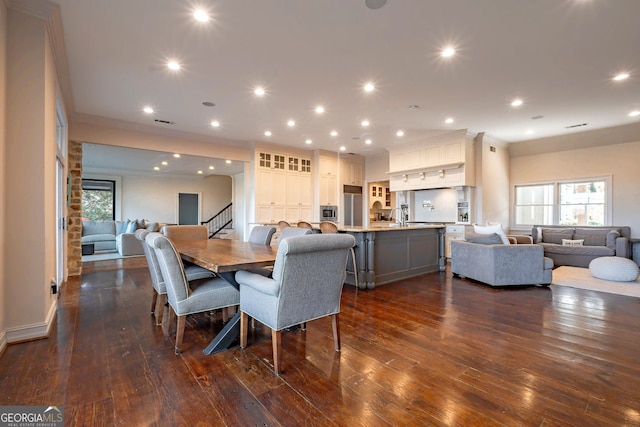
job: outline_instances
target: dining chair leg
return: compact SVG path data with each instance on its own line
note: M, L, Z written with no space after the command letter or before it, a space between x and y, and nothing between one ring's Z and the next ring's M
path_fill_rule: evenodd
M300 326L301 326L301 329L302 331L306 331L307 327L307 322L303 322Z
M156 325L161 325L164 320L165 314L167 310L166 304L167 300L166 294L159 294L156 303L154 314L156 321Z
M175 354L179 354L181 352L181 348L183 339L184 332L186 320L186 315L181 315L183 316L177 316L177 324L176 337L175 350Z
M241 311L240 320L240 347L242 348L246 348L247 343L248 327L248 314L244 312Z
M151 314L155 316L156 312L156 306L158 295L158 294L156 290L152 288L153 295L152 297L151 310Z
M168 307L164 312L163 316L162 325L164 336L168 336L171 335L172 331L173 321L173 311L171 307Z
M279 376L280 372L281 365L282 351L282 344L281 340L282 336L282 331L272 330L272 344L273 350L274 368L275 374Z
M339 352L341 347L340 343L339 322L339 314L337 313L332 316L332 324L334 341L335 351Z
M222 320L225 324L228 321L229 317L229 315L226 307L224 308L222 308Z

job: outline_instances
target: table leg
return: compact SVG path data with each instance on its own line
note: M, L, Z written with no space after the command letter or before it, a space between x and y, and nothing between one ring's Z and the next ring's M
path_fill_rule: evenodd
M238 339L240 335L240 312L238 311L209 344L203 351L205 355L209 355L224 351L228 349L234 341ZM224 272L217 274L224 279L234 287L239 288L239 284L235 279L235 272Z

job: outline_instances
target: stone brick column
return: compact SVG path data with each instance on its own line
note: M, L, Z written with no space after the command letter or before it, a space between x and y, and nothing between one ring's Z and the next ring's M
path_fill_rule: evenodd
M82 271L81 239L82 233L82 207L81 203L82 197L82 142L69 141L68 148L68 170L71 176L70 197L70 204L68 207L68 246L67 250L68 256L67 263L69 276L81 275Z

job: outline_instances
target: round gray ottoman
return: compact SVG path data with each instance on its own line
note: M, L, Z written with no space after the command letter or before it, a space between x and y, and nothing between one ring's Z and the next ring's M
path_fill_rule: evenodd
M605 280L625 282L635 281L638 277L640 273L640 268L633 260L621 257L611 256L613 257L602 257L592 260L589 265L589 270L593 277Z

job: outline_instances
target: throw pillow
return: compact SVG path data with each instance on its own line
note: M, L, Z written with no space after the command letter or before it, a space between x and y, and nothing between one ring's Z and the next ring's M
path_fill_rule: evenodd
M135 221L131 221L128 225L126 230L125 233L135 233L135 232L137 229L137 222Z
M474 224L474 232L480 234L491 234L495 233L499 236L503 244L508 245L510 244L508 239L502 228L501 224L494 225L490 226L483 226Z
M562 246L583 246L584 240L582 239L576 240L562 239Z
M466 231L465 234L465 240L470 243L483 244L487 245L490 244L502 244L502 241L500 237L497 233L487 234L481 234L470 231Z
M122 223L122 227L119 231L119 234L124 233L126 233L129 226L130 222L131 221L127 220Z
M149 222L149 223L146 228L148 230L152 232L157 232L160 230L160 226L159 223L155 222Z

